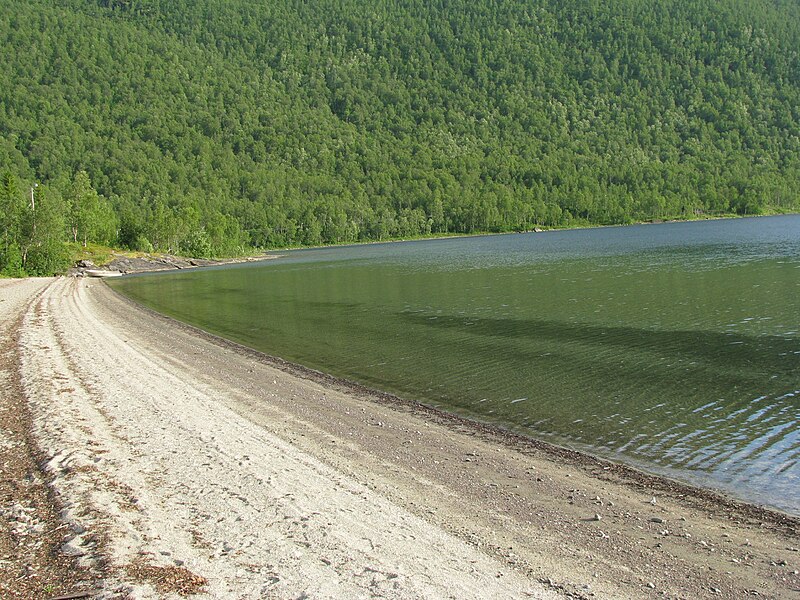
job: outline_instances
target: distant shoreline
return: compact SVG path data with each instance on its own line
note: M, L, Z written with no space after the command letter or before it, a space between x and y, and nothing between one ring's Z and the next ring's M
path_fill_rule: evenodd
M268 250L264 250L265 253L324 248L331 248L378 244L387 244L405 242L453 239L490 236L556 232L564 231L627 227L641 225L653 225L673 223L682 223L753 218L762 218L800 214L800 213L791 212L758 215L741 215L733 214L687 218L675 218L655 219L618 224L584 224L553 227L547 226L536 226L532 229L515 231L433 234L424 236L350 242L343 242L339 244L327 244L315 246L291 246Z
M400 238L310 246L294 246L263 250L257 254L215 259L192 258L168 254L142 254L132 257L129 252L114 251L110 262L103 264L102 268L129 274L135 274L179 270L264 261L279 258L281 252L387 244L409 242L442 240L520 234L544 234L550 232L577 231L593 229L614 228L642 225L652 225L711 221L750 218L764 218L800 214L788 212L763 215L725 215L690 218L641 221L628 224L596 225L579 225L562 227L538 228L522 231L439 234L408 238ZM75 267L70 270L70 274L84 274L85 268Z

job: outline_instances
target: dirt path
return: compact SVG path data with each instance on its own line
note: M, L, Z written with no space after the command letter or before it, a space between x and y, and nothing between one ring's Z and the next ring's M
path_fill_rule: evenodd
M102 573L102 597L161 597L204 590L213 598L514 598L664 598L800 597L798 520L733 502L575 454L525 442L408 404L366 394L320 375L287 366L137 308L94 280L61 279L25 289L32 303L15 305L22 315L17 344L23 395L30 406L34 437L46 459L46 472L69 539L63 549L89 572ZM0 282L0 297L5 298L12 283Z

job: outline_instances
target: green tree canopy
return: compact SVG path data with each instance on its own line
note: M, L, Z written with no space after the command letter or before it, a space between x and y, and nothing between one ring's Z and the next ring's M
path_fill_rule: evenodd
M447 232L504 231L581 223L608 223L726 213L751 214L799 209L800 197L800 4L783 0L695 0L565 2L561 0L454 0L449 2L324 0L263 2L237 0L7 0L0 5L0 172L10 171L25 189L36 181L61 194L68 226L62 237L82 241L110 241L138 248L219 254L239 252L243 248L354 241Z

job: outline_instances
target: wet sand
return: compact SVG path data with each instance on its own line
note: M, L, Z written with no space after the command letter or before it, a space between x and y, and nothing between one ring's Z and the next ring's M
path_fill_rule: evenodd
M6 466L27 447L51 508L24 522L25 510L3 508L1 527L10 544L55 548L48 556L71 562L73 578L58 591L96 590L92 597L168 597L204 590L212 598L423 598L683 598L800 597L800 520L581 454L514 436L267 357L137 307L95 279L64 278L45 280L0 280L0 313L6 338L3 406L25 406L28 435L5 435L0 446ZM1 571L3 589L13 596L15 573L28 574L17 555L9 553ZM25 509L28 496L4 470L4 494ZM24 558L40 571L43 590L48 558Z

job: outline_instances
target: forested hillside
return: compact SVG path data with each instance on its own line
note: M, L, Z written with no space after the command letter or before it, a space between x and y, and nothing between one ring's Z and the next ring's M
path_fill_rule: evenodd
M53 245L69 239L201 255L240 253L247 248L342 242L449 232L503 231L585 223L607 223L708 214L799 210L800 202L800 3L792 0L273 0L4 0L0 5L0 267L8 273L53 270Z

